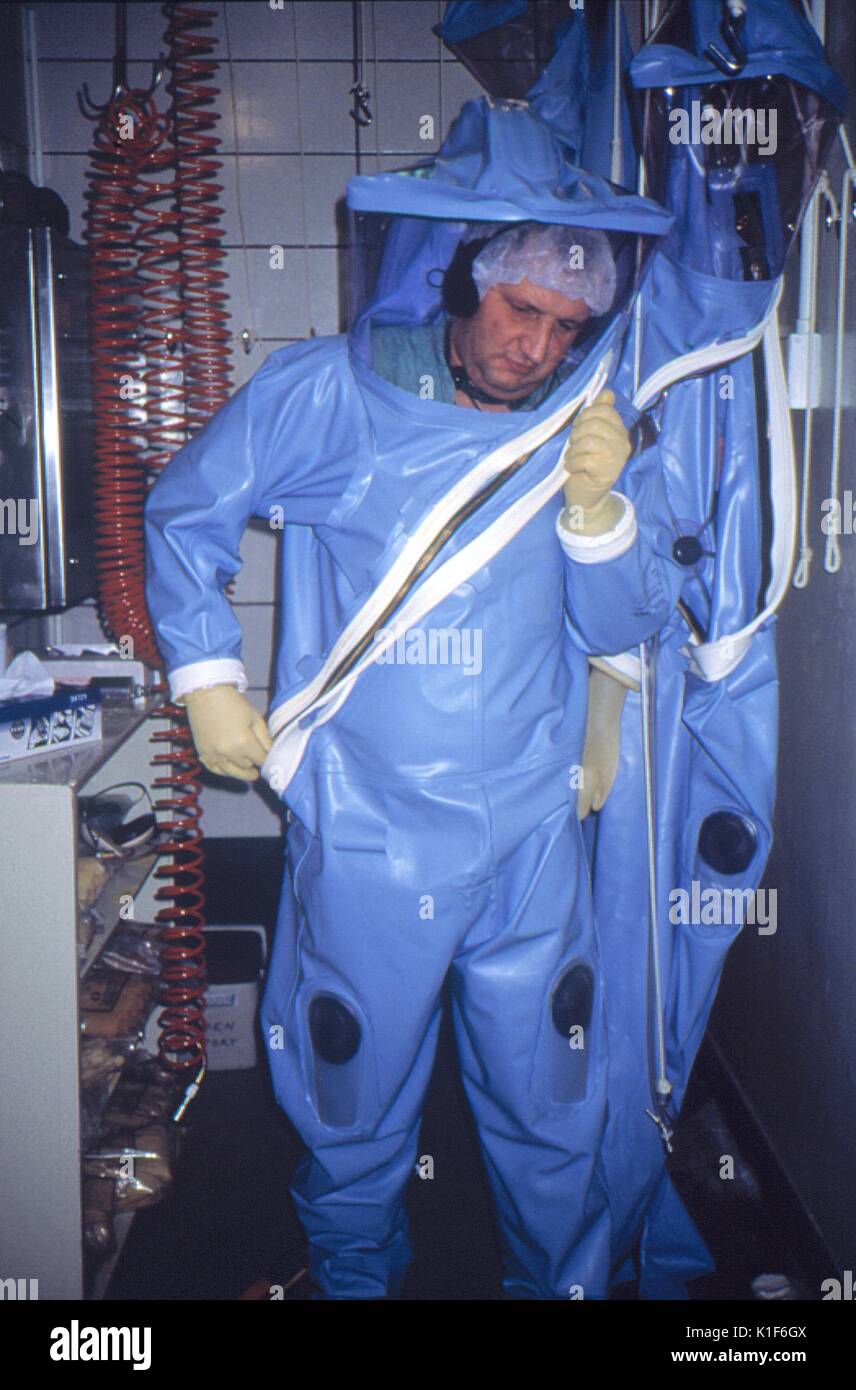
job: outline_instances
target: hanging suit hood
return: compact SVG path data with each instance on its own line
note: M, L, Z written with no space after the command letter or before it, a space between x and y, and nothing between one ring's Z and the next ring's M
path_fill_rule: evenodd
M453 0L447 5L443 20L434 30L456 57L465 64L495 100L525 99L530 110L567 144L574 163L609 178L627 190L635 185L637 151L629 109L622 103L620 113L620 163L615 167L614 97L611 65L617 42L623 75L632 56L624 7L611 4L574 8L565 3L531 4L526 0L511 0L485 5L479 0Z
M738 26L739 39L744 51L743 60L733 75L743 81L773 73L785 76L822 96L843 115L848 107L847 87L826 61L822 43L804 14L790 4L781 4L779 0L749 0ZM642 47L632 61L632 82L637 89L692 86L703 87L722 80L723 70L711 56L711 48L728 51L723 39L724 6L705 0L687 0L679 17L681 42L666 40L670 33L664 21L653 40Z

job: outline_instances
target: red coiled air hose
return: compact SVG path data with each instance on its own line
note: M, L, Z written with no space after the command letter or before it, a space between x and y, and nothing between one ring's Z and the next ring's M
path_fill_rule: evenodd
M161 663L146 607L143 513L147 483L230 394L229 343L217 183L211 182L220 141L210 132L217 115L205 111L218 92L204 82L217 68L209 56L213 40L192 30L209 26L215 12L182 5L168 8L172 107L169 117L158 113L153 103L130 92L113 95L95 130L87 215L91 268L90 315L96 436L95 463L96 559L101 622L109 636L133 640L133 654L153 666ZM154 756L153 765L166 770L153 784L171 792L155 802L166 837L159 849L172 860L156 869L156 898L169 904L158 912L162 946L160 1061L172 1070L198 1066L205 1057L204 885L199 770L184 710L167 704L154 716L171 720L152 740L170 747Z
M90 319L93 407L95 426L94 489L99 616L106 631L116 639L133 639L132 655L152 664L160 663L144 599L145 561L142 512L145 495L145 476L141 461L144 416L141 402L139 316L135 238L139 169L144 152L158 137L157 115L152 104L115 96L102 114L94 134L94 150L89 179L86 238L90 249Z
M224 233L219 224L222 214L218 199L223 187L213 180L222 163L216 156L221 141L212 131L218 118L212 109L220 90L209 82L219 65L210 58L214 39L193 29L209 27L217 12L185 4L170 5L171 20L166 36L170 43L169 66L172 76L167 88L173 99L173 135L176 152L176 207L179 214L182 268L184 272L185 381L189 428L192 432L227 400L231 387L229 336L227 309L225 254L220 244Z

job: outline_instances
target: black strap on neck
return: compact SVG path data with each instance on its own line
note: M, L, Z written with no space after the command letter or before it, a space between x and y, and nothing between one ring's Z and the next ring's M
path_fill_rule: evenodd
M523 397L517 400L508 400L496 397L482 390L472 383L464 367L451 365L451 320L446 328L445 341L445 354L448 368L455 387L471 397L473 401L485 404L506 406L510 411L522 408L528 397Z

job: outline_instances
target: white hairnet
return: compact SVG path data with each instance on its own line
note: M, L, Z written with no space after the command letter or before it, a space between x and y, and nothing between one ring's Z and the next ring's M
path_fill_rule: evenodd
M608 237L602 230L541 224L525 223L495 236L473 260L472 272L480 300L489 287L497 283L516 284L525 278L543 288L560 293L570 299L583 300L596 317L605 314L612 305L616 288L616 271Z

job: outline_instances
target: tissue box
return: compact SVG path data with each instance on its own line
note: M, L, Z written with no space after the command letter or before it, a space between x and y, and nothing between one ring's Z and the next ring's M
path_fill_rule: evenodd
M81 691L59 691L51 695L0 703L0 765L39 754L101 740L102 734L101 692L98 688Z

